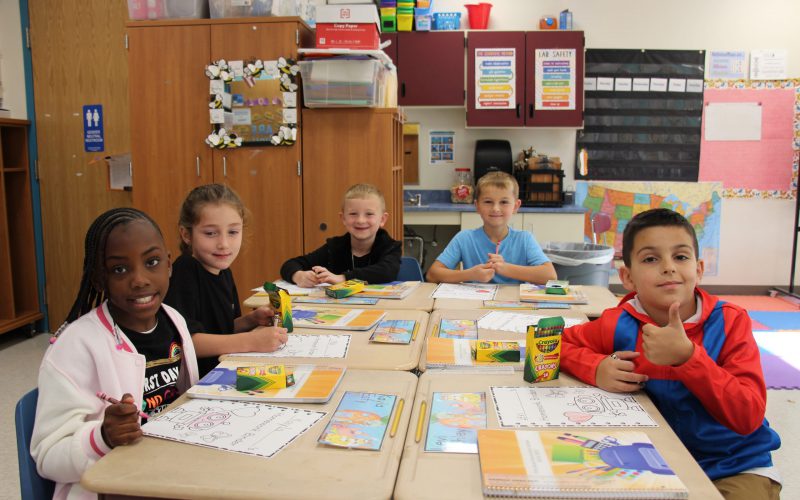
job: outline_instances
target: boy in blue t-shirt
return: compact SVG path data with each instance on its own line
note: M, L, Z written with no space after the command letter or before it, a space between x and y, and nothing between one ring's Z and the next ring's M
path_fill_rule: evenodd
M483 227L459 232L431 266L427 274L427 281L453 283L471 281L476 282L510 284L525 282L542 284L557 277L555 270L530 232L513 229L507 223L522 204L518 197L519 188L517 182L511 175L503 172L488 172L477 181L475 203L476 209L483 221ZM462 263L462 269L457 269L458 263Z

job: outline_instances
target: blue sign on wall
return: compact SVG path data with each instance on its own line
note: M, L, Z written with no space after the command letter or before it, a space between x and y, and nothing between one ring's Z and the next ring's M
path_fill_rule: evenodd
M83 106L83 115L85 152L100 152L104 151L104 139L103 116L102 105L96 104L92 105L87 105Z

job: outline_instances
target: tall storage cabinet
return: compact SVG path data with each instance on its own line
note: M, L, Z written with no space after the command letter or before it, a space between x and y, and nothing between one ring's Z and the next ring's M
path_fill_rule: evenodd
M36 260L33 223L33 213L29 172L27 128L30 122L24 120L0 118L0 334L35 322L43 317L38 300Z
M287 259L301 253L303 248L302 221L301 140L288 147L248 147L213 151L203 142L211 130L208 112L209 81L204 74L204 66L215 60L253 59L274 60L281 56L296 58L298 48L312 44L312 33L299 18L274 18L153 21L128 23L133 191L133 205L151 215L161 227L175 258L178 251L177 221L182 200L193 187L212 182L226 183L236 190L253 216L246 229L242 252L232 268L239 287L246 289L278 276L280 265Z
M358 183L371 183L378 187L384 195L389 216L385 228L394 239L403 240L403 215L402 124L396 109L333 108L329 109L303 109L303 161L304 221L305 251L310 252L322 245L327 238L345 233L339 214L344 193L349 186Z

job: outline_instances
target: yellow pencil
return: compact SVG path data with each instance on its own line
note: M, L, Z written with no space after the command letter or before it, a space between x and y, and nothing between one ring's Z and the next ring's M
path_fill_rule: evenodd
M400 417L404 407L404 399L401 398L399 401L390 431L390 438L395 436L400 419Z
M412 335L412 341L415 341L416 339L419 328L419 322L415 322L415 324Z
M439 326L437 323L433 328L432 335L430 336L434 337L438 337L439 331Z
M423 400L420 405L420 407L417 424L415 438L415 442L419 442L422 436L423 424L426 412L427 403Z

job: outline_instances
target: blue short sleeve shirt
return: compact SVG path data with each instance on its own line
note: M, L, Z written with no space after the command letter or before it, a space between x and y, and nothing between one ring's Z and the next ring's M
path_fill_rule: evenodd
M459 262L463 263L463 268L467 269L488 261L488 253L495 253L496 245L488 237L482 227L474 229L460 231L451 241L437 259L449 269L455 269ZM540 246L530 232L509 228L509 234L501 241L499 252L506 262L517 265L536 266L549 262ZM521 281L496 274L490 283L507 284L517 284Z

